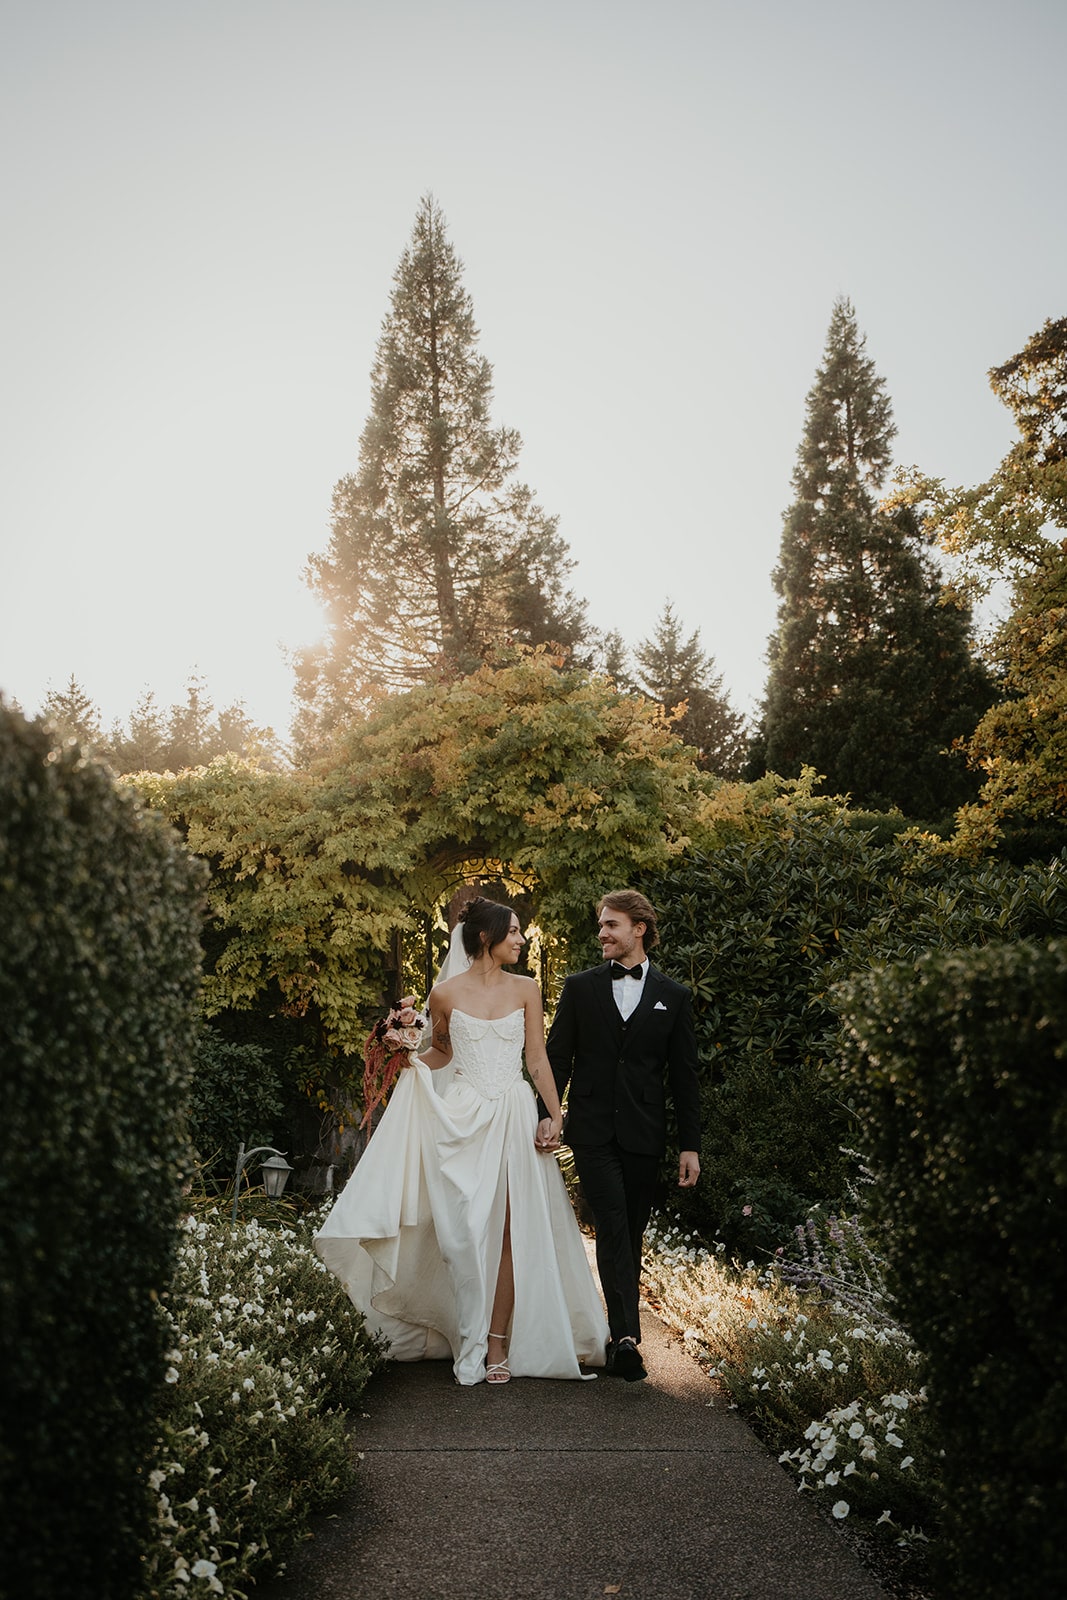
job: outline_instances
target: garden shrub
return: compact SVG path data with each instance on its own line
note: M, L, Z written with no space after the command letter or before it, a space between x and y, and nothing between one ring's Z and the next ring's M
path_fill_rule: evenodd
M701 1361L767 1446L797 1475L798 1489L814 1494L826 1512L841 1520L854 1513L879 1540L920 1544L937 1525L940 1510L939 1453L927 1424L922 1359L905 1329L886 1314L880 1267L854 1221L823 1224L831 1255L843 1251L844 1275L828 1286L823 1270L805 1275L807 1287L788 1280L780 1265L742 1269L711 1252L671 1219L656 1217L646 1234L642 1276L645 1290L664 1319L684 1336L688 1352Z
M828 994L834 982L873 965L934 948L982 944L1007 937L1044 937L1067 930L1067 869L1062 861L1020 869L1000 860L971 865L915 836L875 838L841 815L792 814L777 833L727 843L706 855L693 854L669 874L642 885L662 915L664 948L658 958L667 973L691 987L702 1062L704 1131L701 1183L678 1198L684 1215L708 1237L721 1237L735 1252L770 1251L788 1238L811 1204L843 1205L854 1176L855 1113L843 1094L835 1066L838 1021Z
M153 1302L169 1282L174 1257L180 1188L189 1153L184 1110L195 1039L202 873L167 827L117 788L107 770L7 708L0 707L0 1047L5 1072L0 1161L0 1591L20 1600L124 1600L135 1593L145 1521L143 1471L163 1369L161 1329Z
M191 1137L205 1174L224 1180L233 1177L238 1147L243 1142L247 1149L275 1145L275 1127L285 1107L285 1092L280 1073L267 1050L255 1044L228 1043L210 1024L203 1025L198 1038L194 1074L190 1090L189 1107Z
M862 1116L864 1147L880 1179L873 1191L900 1313L926 1356L932 1414L943 1445L948 1591L973 1600L1020 1600L1063 1592L1063 1559L1060 1516L1067 1492L1067 1351L1061 1330L1067 1280L1063 1243L1067 1214L1067 940L924 955L854 980L838 996L846 1026L844 1081Z
M383 1352L341 1286L312 1250L309 1238L323 1216L309 1216L297 1228L236 1224L203 1209L183 1220L178 1266L172 1287L161 1299L160 1314L166 1330L166 1369L152 1469L146 1477L153 1529L145 1553L144 1594L157 1600L177 1600L191 1593L244 1595L248 1585L270 1576L307 1532L310 1517L336 1500L353 1479L355 1463L346 1420Z

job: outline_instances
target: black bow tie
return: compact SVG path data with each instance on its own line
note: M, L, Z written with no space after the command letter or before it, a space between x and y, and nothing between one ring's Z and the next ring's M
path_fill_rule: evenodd
M617 962L613 962L611 968L611 976L613 980L629 977L640 980L643 972L643 964L639 964L633 967L627 967Z

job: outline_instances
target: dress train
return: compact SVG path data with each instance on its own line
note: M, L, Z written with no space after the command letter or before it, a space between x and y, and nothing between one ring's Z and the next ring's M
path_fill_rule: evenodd
M419 1061L401 1073L385 1112L353 1174L314 1242L321 1259L339 1278L371 1328L387 1338L391 1359L414 1360L452 1356L456 1381L470 1386L484 1380L488 1332L509 1199L516 1302L508 1332L508 1358L512 1377L581 1378L580 1364L602 1367L607 1336L606 1319L556 1159L535 1150L536 1101L521 1072L524 1012L488 1022L453 1009L451 1023L454 1056L446 1087L438 1094L431 1071Z

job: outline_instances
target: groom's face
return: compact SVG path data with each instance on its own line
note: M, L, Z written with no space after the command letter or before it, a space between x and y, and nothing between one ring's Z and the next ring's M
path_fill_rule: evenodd
M645 922L635 922L624 912L605 906L599 916L599 938L605 958L626 965L635 965L644 959L643 937L646 930Z

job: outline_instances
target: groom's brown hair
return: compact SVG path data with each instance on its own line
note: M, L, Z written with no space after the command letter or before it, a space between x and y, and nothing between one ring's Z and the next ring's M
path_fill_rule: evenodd
M596 908L598 916L605 907L624 913L635 923L642 922L646 925L642 944L646 952L652 950L659 942L656 910L641 892L630 889L608 892L600 898Z

